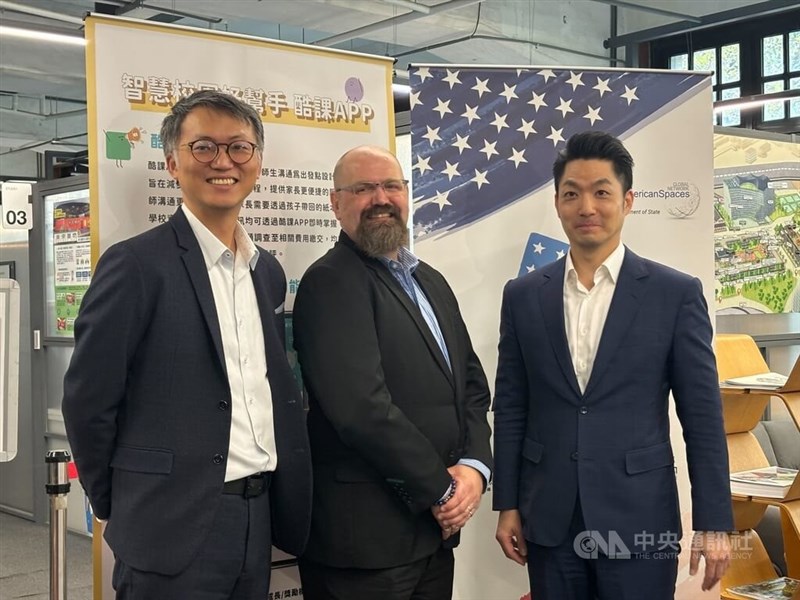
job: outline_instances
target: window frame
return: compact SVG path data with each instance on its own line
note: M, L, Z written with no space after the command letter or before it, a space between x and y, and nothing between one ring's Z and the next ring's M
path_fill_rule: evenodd
M800 9L781 14L728 24L655 40L649 43L650 65L655 68L669 69L671 57L688 53L689 69L693 68L694 51L715 48L717 81L713 88L717 99L721 99L722 90L740 87L740 97L763 94L763 83L773 81L783 81L785 90L789 90L790 80L800 77L800 70L789 71L789 34L800 29L792 24L800 22ZM740 115L740 124L734 127L791 134L800 132L800 116L790 117L791 101L784 101L785 119L764 121L764 107L741 110ZM781 75L762 76L762 39L775 35L782 35L784 69ZM740 59L740 80L736 83L721 84L721 47L739 43Z

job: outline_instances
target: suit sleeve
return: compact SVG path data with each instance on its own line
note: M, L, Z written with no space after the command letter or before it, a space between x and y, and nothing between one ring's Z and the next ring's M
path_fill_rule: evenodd
M306 384L312 397L341 440L378 471L388 483L399 483L406 492L410 510L416 513L428 510L447 490L450 478L445 466L431 443L394 403L385 383L377 334L373 325L374 313L368 285L349 273L320 264L308 271L301 282L294 308L295 343Z
M111 516L111 473L110 464L115 444L119 408L125 397L129 367L147 323L146 312L146 291L142 269L124 243L111 247L99 260L91 284L82 301L80 312L75 324L75 347L64 381L62 408L68 438L78 470L79 477L97 517L105 520Z
M685 293L675 326L670 361L670 380L678 416L683 429L691 487L693 514L693 529L697 531L729 531L733 529L733 522L730 491L727 448L721 409L721 403L715 357L712 346L712 329L700 280L694 279Z
M523 441L527 423L529 391L526 371L515 325L510 281L504 289L501 311L500 334L494 405L494 443L495 465L493 496L493 509L497 511L518 508L518 490Z

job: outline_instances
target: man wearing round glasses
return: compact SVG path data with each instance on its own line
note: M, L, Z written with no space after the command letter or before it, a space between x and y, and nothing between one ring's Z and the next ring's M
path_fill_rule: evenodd
M168 138L162 137L169 172L179 183L183 192L183 204L202 222L210 222L212 228L219 231L226 246L233 247L235 225L242 202L251 192L260 173L262 161L262 137L258 140L254 124L204 106L200 106L186 114L182 122L179 137L173 138L174 131L167 131ZM166 126L171 129L170 121L166 121Z
M228 95L206 89L177 102L162 123L161 137L169 172L181 184L182 204L169 222L109 248L100 258L75 326L75 350L64 383L63 413L80 478L98 519L107 520L105 536L116 558L112 582L119 600L182 600L188 598L263 600L269 593L271 543L295 555L303 551L308 533L310 504L310 461L301 399L285 353L283 309L287 283L277 259L254 245L238 221L240 207L258 179L262 161L263 124L253 108Z
M294 339L309 395L308 423L314 467L314 495L311 532L307 550L300 563L304 597L310 600L445 600L452 596L454 559L452 550L459 542L459 531L476 512L492 466L487 419L489 392L484 372L473 350L454 295L442 275L407 250L408 190L398 160L386 149L364 146L347 151L336 164L331 204L342 230L336 246L307 270L299 287L294 310Z

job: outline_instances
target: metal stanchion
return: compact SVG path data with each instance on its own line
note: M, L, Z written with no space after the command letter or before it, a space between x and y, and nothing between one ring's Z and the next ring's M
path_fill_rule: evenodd
M65 450L54 450L47 453L45 460L47 465L48 477L46 489L50 502L50 600L67 600L66 553L67 507L67 497L70 487L67 468L71 458L70 453Z

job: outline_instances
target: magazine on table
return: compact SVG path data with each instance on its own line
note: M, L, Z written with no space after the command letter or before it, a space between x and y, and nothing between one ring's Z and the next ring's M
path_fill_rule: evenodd
M745 471L731 473L730 478L731 493L749 496L757 496L780 499L785 497L797 476L798 470L790 468L772 466Z
M741 377L732 378L724 380L721 385L724 387L730 387L754 389L775 390L782 388L788 382L788 376L773 372L765 373Z
M779 578L758 583L738 586L726 589L727 591L743 598L755 600L800 600L800 580L787 577Z

